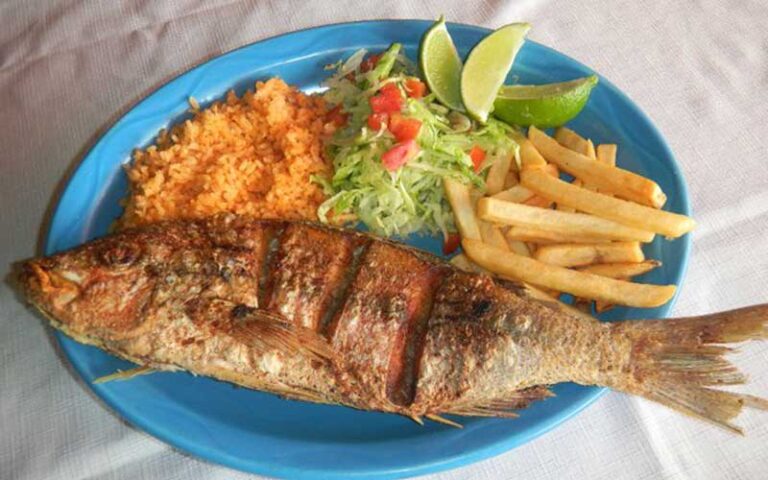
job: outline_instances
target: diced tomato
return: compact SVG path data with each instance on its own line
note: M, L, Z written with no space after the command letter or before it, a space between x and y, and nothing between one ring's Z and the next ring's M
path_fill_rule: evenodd
M367 72L375 68L377 64L380 59L382 54L372 54L363 60L360 66L361 72Z
M346 125L349 115L343 111L341 105L337 105L337 106L330 110L326 115L327 120L335 125L339 127Z
M461 241L461 236L457 233L452 233L447 236L444 242L442 250L443 254L447 255L452 253L456 251L460 245Z
M400 90L395 83L390 82L384 85L380 90L380 94L388 98L397 99L401 101L404 100L402 94Z
M482 164L486 156L486 152L479 146L476 145L471 148L469 155L473 163L475 172L479 172Z
M427 92L427 85L416 78L408 78L404 84L405 89L409 97L418 99L423 97Z
M377 131L381 130L382 126L387 125L388 119L388 115L380 113L374 113L369 115L367 119L367 126L373 130Z
M417 155L419 151L419 147L415 140L409 140L395 145L382 155L382 165L389 171L395 171Z
M401 142L414 139L418 137L422 124L422 122L417 119L404 117L403 115L397 112L390 115L389 126L389 130L399 142Z
M384 86L377 95L372 96L369 100L370 107L374 113L391 113L398 112L404 107L404 99L399 89L393 84L391 83Z

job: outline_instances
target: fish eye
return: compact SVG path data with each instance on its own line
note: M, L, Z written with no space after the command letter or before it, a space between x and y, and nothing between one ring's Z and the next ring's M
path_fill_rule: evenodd
M97 258L103 265L111 267L127 267L136 263L141 257L142 252L140 247L134 243L126 243L120 242L118 243L109 245L97 252Z

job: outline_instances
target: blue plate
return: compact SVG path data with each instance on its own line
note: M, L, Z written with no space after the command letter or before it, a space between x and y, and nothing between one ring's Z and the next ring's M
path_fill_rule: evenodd
M203 458L241 470L281 477L340 477L393 478L427 473L455 467L496 455L528 441L558 425L597 399L605 390L566 384L555 387L556 397L535 404L515 420L466 418L462 430L431 423L421 427L403 417L290 401L184 373L159 373L127 381L93 385L92 379L132 366L95 348L85 346L59 335L61 346L80 375L98 396L130 423L177 448ZM170 81L132 108L95 144L71 178L55 210L46 245L49 255L105 234L110 223L122 212L117 201L126 194L126 180L120 165L129 161L132 149L150 144L159 131L185 118L190 95L204 105L220 98L231 88L241 93L257 80L276 76L311 92L327 74L322 67L363 48L379 51L395 41L403 43L409 56L415 58L420 36L432 22L391 20L331 25L295 32L251 44L211 60ZM585 109L571 126L597 143L618 143L619 165L655 179L668 195L667 210L689 214L686 185L667 145L649 119L627 97L602 77ZM519 53L509 82L531 83L562 81L593 73L589 68L543 45L528 41ZM663 260L663 266L641 280L654 283L681 283L685 270L691 242L687 236L673 242L659 239L646 247L647 256ZM490 31L477 27L451 23L449 28L462 55ZM653 310L614 309L609 319L665 317L671 304ZM410 243L436 252L440 246L437 239L415 238Z

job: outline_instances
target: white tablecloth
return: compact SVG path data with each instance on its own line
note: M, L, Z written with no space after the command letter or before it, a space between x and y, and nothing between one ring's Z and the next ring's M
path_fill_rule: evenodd
M442 12L452 20L492 27L526 19L535 25L530 37L576 58L610 79L645 110L667 138L687 178L697 221L690 269L674 314L691 315L768 301L768 164L765 145L768 131L768 5L764 0L651 1L636 0L584 2L529 0L363 2L359 0L316 1L155 1L55 2L15 0L0 3L0 265L35 254L56 191L87 148L121 112L159 84L204 59L267 36L313 25L368 18L433 18ZM5 283L0 286L0 479L125 479L250 478L244 474L192 458L123 423L88 391L65 362L42 321L25 308ZM524 446L484 462L430 477L445 479L675 478L768 478L768 414L748 412L738 420L749 434L742 438L673 413L647 401L611 392L572 420ZM768 394L768 344L745 346L736 360L753 377L748 392Z

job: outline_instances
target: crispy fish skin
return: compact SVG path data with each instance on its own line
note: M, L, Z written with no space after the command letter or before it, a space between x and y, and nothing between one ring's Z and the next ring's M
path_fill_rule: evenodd
M738 432L731 421L744 405L766 408L765 400L709 388L714 385L744 383L744 377L722 357L728 348L710 345L766 338L767 304L703 317L662 321L633 321L604 324L576 313L553 300L542 299L522 285L461 271L437 258L399 244L358 233L308 223L259 220L221 214L204 220L169 222L114 234L63 253L20 263L18 280L27 298L50 319L53 326L84 343L92 344L139 364L161 369L181 369L292 398L402 414L415 418L440 414L513 417L514 411L551 394L546 386L566 381L607 386L646 397Z

